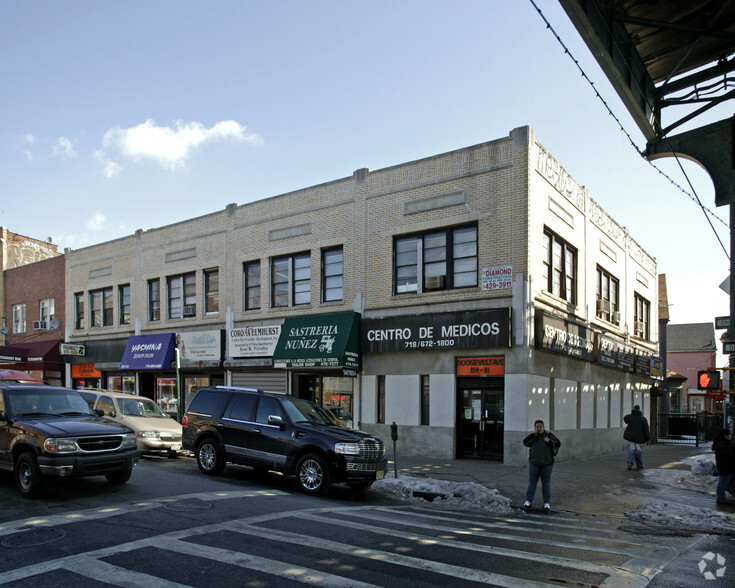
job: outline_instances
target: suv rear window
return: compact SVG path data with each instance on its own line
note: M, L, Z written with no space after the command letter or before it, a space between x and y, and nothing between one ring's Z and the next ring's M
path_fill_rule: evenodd
M193 398L189 406L188 410L202 414L209 415L213 415L218 412L224 402L226 397L225 393L211 390L200 390Z
M253 420L253 411L257 397L250 394L235 394L231 402L227 413L227 417L234 420L244 421L249 422Z

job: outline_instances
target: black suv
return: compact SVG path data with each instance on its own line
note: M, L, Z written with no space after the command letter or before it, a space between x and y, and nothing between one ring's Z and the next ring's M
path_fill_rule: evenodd
M353 489L363 490L385 475L387 463L383 441L366 433L339 427L326 411L313 402L291 396L264 392L259 389L217 387L199 390L190 403L183 420L183 448L194 452L199 469L205 474L220 475L227 462L249 466L261 471L273 470L295 476L300 487L305 493L315 495L326 493L333 482L344 482Z
M0 469L12 471L20 494L30 498L42 494L45 481L53 479L59 480L85 476L104 475L111 484L123 484L130 478L133 467L137 464L140 454L137 448L136 437L132 429L100 416L92 410L82 396L74 390L51 386L0 383Z

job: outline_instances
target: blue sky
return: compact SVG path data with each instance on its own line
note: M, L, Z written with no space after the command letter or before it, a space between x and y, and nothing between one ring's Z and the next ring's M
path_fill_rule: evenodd
M223 209L230 202L244 203L351 175L358 168L378 169L506 136L516 126L531 125L540 141L565 168L658 262L659 272L667 275L672 323L707 322L729 313L728 297L717 287L729 274L729 259L698 206L639 156L529 0L425 0L354 2L344 0L196 1L0 1L0 223L12 231L74 249ZM646 142L556 0L536 0L539 7L640 149ZM719 217L711 221L729 252L728 208L715 209L712 181L695 163L683 162L702 203ZM683 187L687 184L673 158L655 163ZM698 125L732 116L732 103L699 120Z

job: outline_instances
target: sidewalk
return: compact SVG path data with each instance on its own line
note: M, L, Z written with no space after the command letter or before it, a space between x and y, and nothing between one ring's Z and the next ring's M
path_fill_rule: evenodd
M698 492L668 487L646 481L642 471L626 469L627 452L620 451L616 453L573 460L559 460L555 463L551 483L551 505L554 510L610 516L621 516L643 504L669 502L712 508L714 498ZM457 482L474 482L497 490L517 505L523 504L528 480L528 466L510 466L497 462L477 460L445 460L416 457L402 457L399 449L396 463L390 454L388 472L392 475L397 464L398 476L424 477ZM644 447L644 465L646 469L660 468L690 471L692 467L682 462L684 458L706 453L708 448L657 444ZM539 482L536 494L535 506L541 506L541 486Z

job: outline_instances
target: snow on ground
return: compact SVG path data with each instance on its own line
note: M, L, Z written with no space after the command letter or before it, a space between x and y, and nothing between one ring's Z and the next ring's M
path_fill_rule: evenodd
M715 493L718 477L711 475L696 475L690 471L652 468L642 472L648 482L685 490L707 494L712 497L712 509L708 510L683 504L666 502L644 505L626 515L629 519L653 526L687 532L729 534L735 533L735 502L731 511L718 510L715 504ZM511 500L497 491L473 482L454 482L422 477L401 476L397 479L389 473L387 478L374 482L371 490L389 498L409 501L430 508L476 511L497 515L507 515L512 512ZM689 457L682 461L688 465L693 466L697 459L712 460L712 453Z

